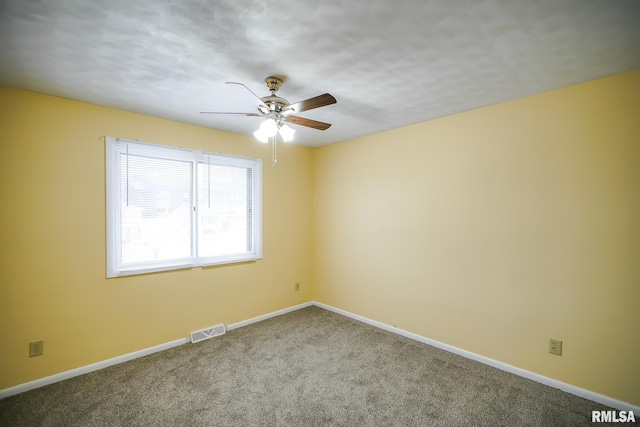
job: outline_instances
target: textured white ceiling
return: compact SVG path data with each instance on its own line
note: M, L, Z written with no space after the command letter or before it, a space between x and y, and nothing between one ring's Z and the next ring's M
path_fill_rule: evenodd
M329 91L339 103L303 113L299 116L334 124L325 132L296 126L296 143L309 146L329 144L493 104L629 70L640 67L640 0L379 0L357 1L311 0L0 0L0 84L248 135L259 126L259 118L200 115L200 111L256 112L255 106L224 86L225 81L242 82L260 96L269 95L263 79L271 74L287 77L278 95L293 103Z

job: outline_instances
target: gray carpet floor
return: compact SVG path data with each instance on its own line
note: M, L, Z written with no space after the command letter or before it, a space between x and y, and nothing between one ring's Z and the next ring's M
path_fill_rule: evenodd
M0 400L0 426L432 426L591 426L591 411L612 409L601 405L421 343L378 329L317 307L304 309L231 331L225 335L195 344L188 344Z

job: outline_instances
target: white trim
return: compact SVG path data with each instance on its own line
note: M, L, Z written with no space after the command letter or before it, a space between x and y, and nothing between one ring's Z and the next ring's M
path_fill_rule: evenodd
M263 315L259 316L246 320L231 324L227 326L227 331L243 327L255 323L266 320L270 318L278 316L302 309L310 306L314 305L314 301L301 304L283 309Z
M148 348L137 351L99 362L63 372L15 386L6 389L0 390L0 399L35 389L61 381L102 369L161 351L169 349L190 342L188 338L184 338L173 341Z
M316 306L345 316L370 325L405 337L461 356L534 381L563 391L619 410L632 411L635 413L640 413L640 407L566 383L538 374L483 356L403 330L383 323L360 316L338 308L314 301Z
M198 150L147 143L105 136L106 216L106 278L113 278L165 271L186 269L216 265L250 262L262 259L262 196L263 186L262 159L236 156L206 152ZM172 258L160 260L146 260L135 262L124 262L122 250L123 241L122 228L121 182L122 178L121 157L126 153L127 171L127 190L126 197L128 201L129 156L143 156L177 162L182 166L185 162L191 164L190 176L191 180L189 186L191 193L190 205L182 204L181 209L191 209L188 217L191 225L190 234L191 244L190 253L180 258ZM247 191L248 202L246 207L252 211L247 214L251 220L243 225L250 236L251 250L241 250L235 254L206 256L200 253L200 236L198 229L201 225L199 212L201 203L198 197L199 170L202 165L224 165L245 168L252 171L246 185L251 187L251 191Z
M0 390L0 400L10 396L32 390L61 381L105 368L151 354L191 342L189 337L176 340L116 357L89 365L66 371L15 386ZM313 302L308 302L242 321L228 325L226 329L228 331L235 329L301 309L308 307L314 304Z
M547 377L437 341L328 305L315 301L301 304L228 325L227 331L239 328L311 306L316 306L345 316L364 323L464 357L563 391L619 410L630 411L640 414L640 407ZM190 342L189 337L173 341L106 360L8 388L0 391L0 399L38 388L77 376L115 365Z

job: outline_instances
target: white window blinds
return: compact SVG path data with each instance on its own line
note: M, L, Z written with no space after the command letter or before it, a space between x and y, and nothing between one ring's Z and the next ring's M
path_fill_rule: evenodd
M149 144L108 137L106 141L107 193L107 276L111 277L196 266L254 260L261 257L261 160Z
M226 159L219 156L205 155L200 157L198 164L198 255L202 258L204 263L218 263L217 258L224 259L253 252L255 243L254 232L256 219L254 213L254 169L249 162L243 162L236 158L232 159Z

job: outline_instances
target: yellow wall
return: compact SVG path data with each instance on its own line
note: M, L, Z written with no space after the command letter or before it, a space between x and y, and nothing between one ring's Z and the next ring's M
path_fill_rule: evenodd
M640 70L635 71L322 148L314 151L314 299L327 304L536 373L640 406ZM563 357L548 354L549 338L564 340Z
M280 145L278 167L271 169L269 146L258 143L252 138L18 90L0 87L0 130L2 141L0 171L0 390L16 385L188 336L191 331L220 323L229 324L308 301L311 297L312 149ZM105 188L104 143L101 139L105 135L232 154L262 158L264 171L264 259L253 263L177 271L114 279L105 279ZM28 341L44 339L44 356L28 358ZM294 292L295 282L301 282L301 291Z
M270 168L270 148L247 137L8 88L0 88L0 128L3 150L0 159L0 390L37 379L185 337L193 330L222 322L229 324L314 299L509 364L633 404L640 405L640 342L637 331L640 313L640 70L314 150L281 144L277 169ZM251 263L105 280L104 135L262 158L264 162L264 260ZM28 341L45 339L45 355L28 358ZM548 338L564 340L564 355L558 358L547 353ZM300 281L303 290L294 293L294 283Z

